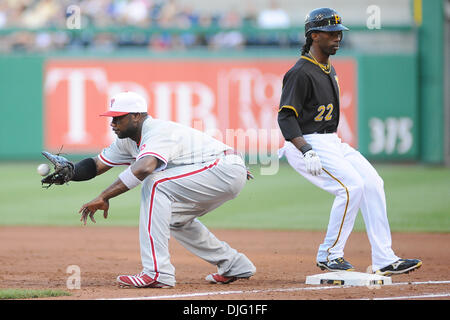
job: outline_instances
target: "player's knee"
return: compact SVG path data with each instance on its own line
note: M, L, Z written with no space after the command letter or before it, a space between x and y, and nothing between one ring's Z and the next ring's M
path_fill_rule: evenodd
M152 175L148 175L142 182L142 186L141 189L143 193L146 189L150 191L153 185L156 181Z
M365 190L368 191L384 189L384 182L382 178L378 175L377 175L368 180L367 183L365 185Z
M230 193L233 198L237 197L237 196L241 191L245 182L239 181L236 182L236 183L230 186Z
M242 171L244 172L241 174L237 174L229 185L229 194L231 198L232 199L238 196L241 191L243 188L246 182L246 172Z
M377 175L374 180L374 183L378 185L379 187L384 188L384 180L378 175Z
M352 199L359 199L362 197L364 190L366 184L365 183L363 179L359 178L354 178L351 183L348 184L347 189L347 190L349 194Z

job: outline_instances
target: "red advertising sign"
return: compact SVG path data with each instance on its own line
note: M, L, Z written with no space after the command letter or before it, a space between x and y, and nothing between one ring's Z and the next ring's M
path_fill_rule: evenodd
M45 149L56 152L64 145L64 152L77 153L85 153L98 152L110 143L115 137L109 125L110 118L98 116L108 109L110 98L119 91L134 91L142 95L148 102L150 115L155 118L171 120L203 130L242 151L248 151L251 145L275 149L281 145L283 141L277 122L277 117L283 74L294 64L297 59L231 60L87 60L49 60L45 67L45 111ZM341 123L339 129L342 139L352 145L356 145L356 69L355 62L349 59L343 60L336 59L333 63L338 73L341 92Z

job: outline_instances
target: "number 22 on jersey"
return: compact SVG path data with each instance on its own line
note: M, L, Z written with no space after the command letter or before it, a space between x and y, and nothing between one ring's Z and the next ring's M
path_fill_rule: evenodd
M317 122L319 122L323 120L328 121L332 119L333 108L333 104L328 104L325 108L325 105L322 105L317 108L318 114L314 119ZM327 114L324 116L325 112Z

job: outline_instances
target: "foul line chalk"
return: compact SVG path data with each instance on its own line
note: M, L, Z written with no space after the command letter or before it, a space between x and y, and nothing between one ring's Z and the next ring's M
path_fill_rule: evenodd
M261 293L272 292L282 292L305 291L309 291L335 289L351 288L353 286L347 286L331 286L309 287L278 288L266 289L243 291L244 290L228 291L214 291L210 292L190 293L183 294L165 295L154 296L138 297L99 299L97 300L147 300L170 299L197 297L219 295L247 294ZM405 282L393 283L390 285L422 285L445 284L450 284L450 281L427 281L423 282ZM378 298L381 299L404 299L408 298L413 299L410 297L397 297L391 298ZM416 296L422 298L426 298L426 296Z
M367 299L369 298L360 299L356 299L359 300L397 300L416 299L423 299L432 298L449 297L450 295L450 293L440 293L436 294L430 294L420 295L410 296L390 297L386 297Z

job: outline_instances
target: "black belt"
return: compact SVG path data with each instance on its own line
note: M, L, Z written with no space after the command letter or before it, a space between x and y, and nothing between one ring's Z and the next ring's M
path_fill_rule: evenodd
M336 130L329 129L326 129L322 130L314 132L312 133L323 134L336 133Z

